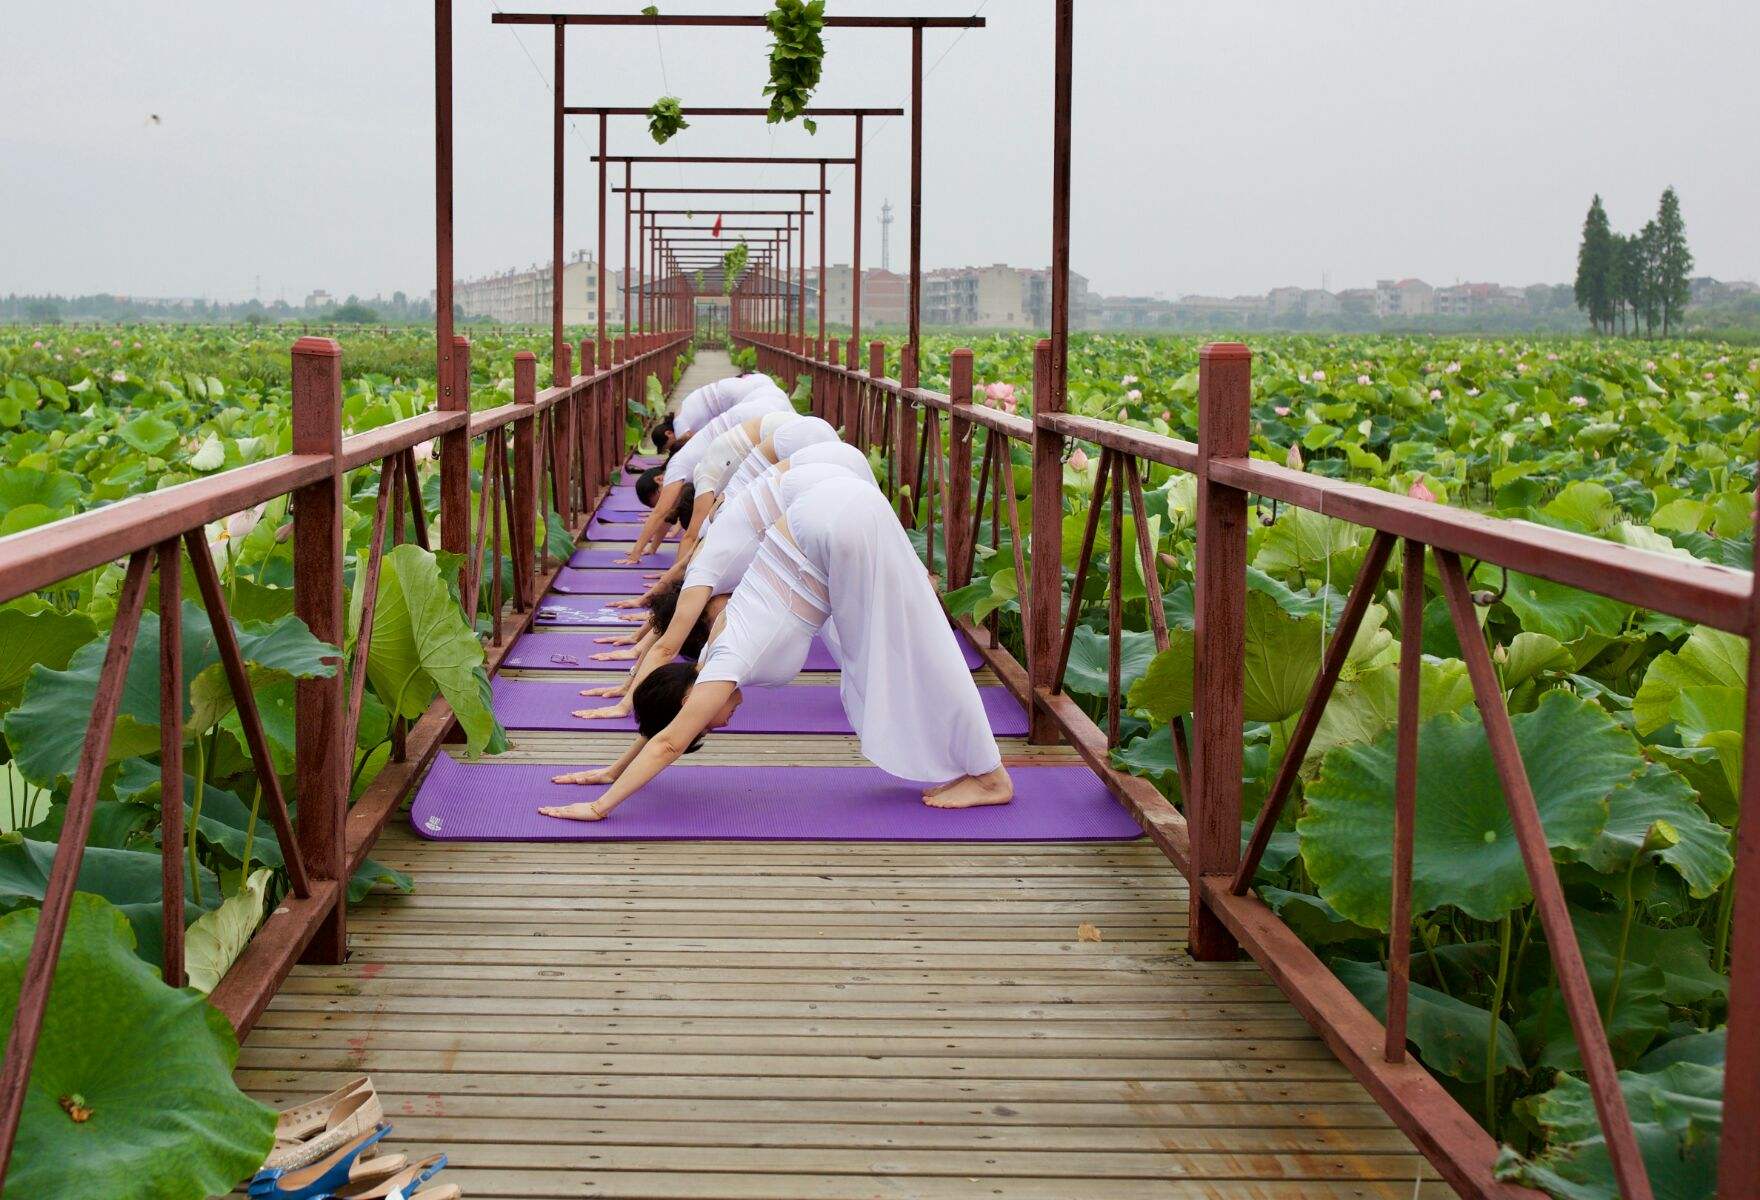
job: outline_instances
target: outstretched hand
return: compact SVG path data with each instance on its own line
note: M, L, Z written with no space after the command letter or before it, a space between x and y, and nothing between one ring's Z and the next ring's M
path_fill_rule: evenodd
M608 814L599 810L597 801L563 806L542 806L538 810L541 815L564 819L587 821L602 821Z
M631 710L626 703L589 710L576 710L571 714L577 718L589 720L604 719L613 719L628 716Z
M609 767L603 767L554 776L550 782L558 784L591 785L610 784L614 778Z
M590 658L596 661L614 661L634 659L639 656L634 648L626 650L598 652L591 655Z
M627 609L641 607L647 603L647 596L629 596L608 602L606 607L612 609Z
M623 634L619 635L599 636L594 639L595 644L626 646L636 645L640 639L634 634Z
M623 696L624 689L622 685L605 685L582 690L579 694L585 697L608 697Z

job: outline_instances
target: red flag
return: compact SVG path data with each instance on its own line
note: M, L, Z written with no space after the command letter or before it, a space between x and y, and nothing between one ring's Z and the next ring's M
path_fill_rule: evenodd
M723 217L719 214L712 228L712 236L719 238L722 228Z

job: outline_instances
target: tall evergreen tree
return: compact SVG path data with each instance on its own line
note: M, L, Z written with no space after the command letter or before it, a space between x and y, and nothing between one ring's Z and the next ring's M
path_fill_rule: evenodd
M1660 234L1657 222L1653 220L1646 223L1640 234L1630 239L1634 247L1635 286L1634 291L1634 333L1638 321L1642 319L1645 336L1653 336L1658 322L1662 316L1662 292L1660 280Z
M1657 298L1665 338L1678 325L1690 296L1690 276L1695 262L1687 243L1679 198L1671 185L1662 192L1655 224L1657 228L1655 252Z
M1577 306L1585 312L1598 330L1611 330L1615 300L1616 250L1614 239L1601 198L1596 193L1584 222L1579 252L1574 291Z

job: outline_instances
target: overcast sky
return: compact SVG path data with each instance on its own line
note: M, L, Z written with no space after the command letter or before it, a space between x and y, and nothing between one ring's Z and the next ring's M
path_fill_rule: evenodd
M1700 271L1731 279L1760 275L1760 91L1754 71L1760 8L1753 0L1479 0L1442 4L1389 0L1079 0L1076 11L1073 266L1105 294L1255 293L1285 283L1343 288L1390 276L1520 283L1568 280L1587 200L1599 190L1618 229L1641 226L1665 184L1678 187ZM427 293L433 282L432 7L414 0L175 0L70 0L8 6L0 110L0 291L246 297L300 301L308 290ZM987 0L987 30L927 33L924 265L1045 264L1049 254L1051 0ZM455 0L458 274L528 265L549 253L551 32L489 25L496 2ZM688 105L757 105L766 75L764 32L598 29L569 32L569 103L641 105L670 90ZM612 122L613 153L849 154L850 121L825 120L816 138L751 119L703 119L661 151L636 118ZM908 101L909 34L899 31L831 31L820 104L896 106ZM880 201L895 204L893 267L907 263L908 119L869 130L865 262L878 265ZM568 249L594 245L593 121L579 118L568 139ZM805 184L813 167L646 167L638 183ZM970 15L981 0L830 0L831 13ZM831 260L849 260L849 177L833 184ZM760 12L762 0L671 0L663 12ZM637 12L638 0L558 0L569 11Z

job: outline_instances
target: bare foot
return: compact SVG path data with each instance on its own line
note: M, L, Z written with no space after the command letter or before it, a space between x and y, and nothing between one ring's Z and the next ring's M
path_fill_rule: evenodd
M597 821L605 819L607 814L600 811L596 801L562 806L544 806L539 808L540 814L551 817L581 821Z
M925 803L933 808L956 809L1007 804L1013 798L1013 784L1005 769L1000 767L982 776L967 776L935 794L925 796Z
M613 783L613 778L606 767L564 774L552 777L551 782L559 784L584 785L597 785Z
M946 791L961 780L956 779L948 782L933 786L924 790L923 795L926 802L929 798L940 794Z

